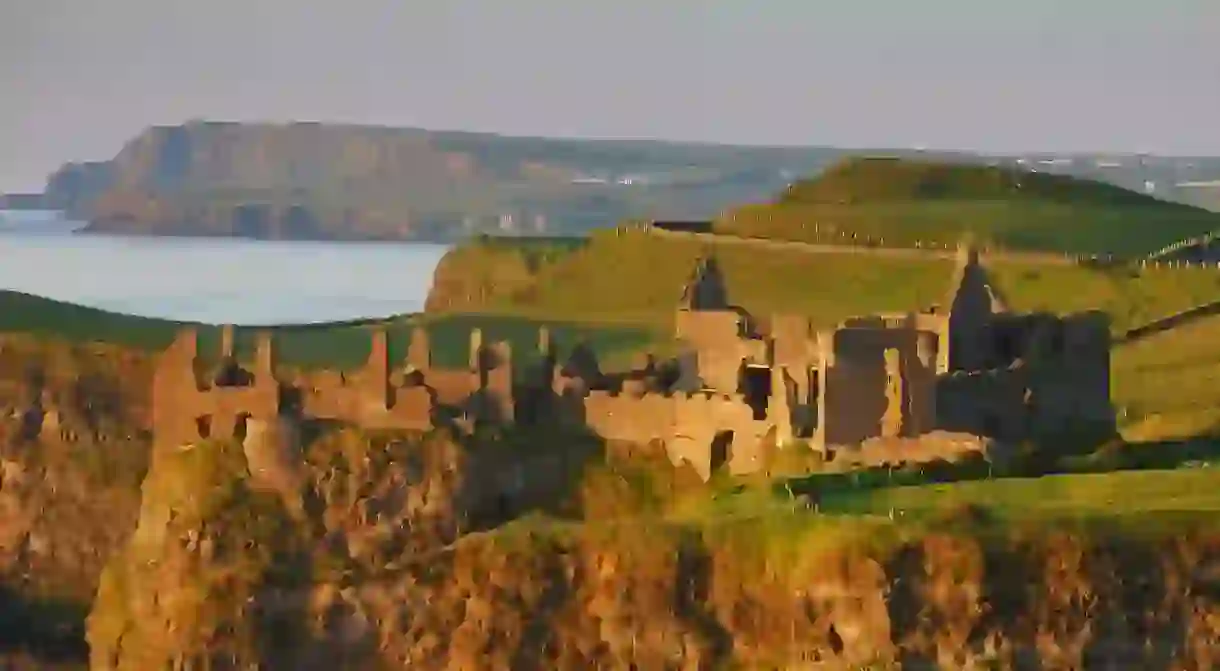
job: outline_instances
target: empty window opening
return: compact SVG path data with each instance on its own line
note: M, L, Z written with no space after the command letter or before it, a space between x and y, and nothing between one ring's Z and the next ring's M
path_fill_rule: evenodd
M236 418L234 426L234 437L239 440L243 440L247 437L248 431L248 421L251 416L249 413L240 413Z
M753 419L758 420L766 419L772 383L770 368L757 366L743 366L740 388L746 403L753 409Z
M196 418L195 421L198 434L202 439L208 439L211 435L211 415L204 415Z
M214 380L215 387L248 387L254 384L253 374L245 369L232 357L226 357L221 363Z
M994 414L989 412L982 417L982 432L984 436L994 438L999 436L1001 423L998 417Z
M730 430L718 432L715 436L711 444L710 463L711 470L715 471L721 468L730 460L732 443L734 439L734 432Z
M1003 328L996 333L994 341L994 349L996 357L995 366L1000 367L1005 367L1013 363L1022 356L1023 352L1022 334L1017 329L1009 328Z

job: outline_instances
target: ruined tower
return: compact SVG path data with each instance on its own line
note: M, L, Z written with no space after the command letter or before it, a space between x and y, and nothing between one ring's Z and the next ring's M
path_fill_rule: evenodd
M954 370L978 370L986 366L989 356L987 344L989 340L989 329L993 316L1006 311L1005 303L993 286L975 248L962 246L958 249L957 266L951 287L949 325L949 367Z
M675 337L690 351L695 369L684 371L689 379L698 378L702 382L701 386L727 393L738 392L740 367L749 354L746 338L749 330L745 315L729 303L724 276L714 257L709 256L700 260L682 294L675 316ZM754 357L760 360L751 363L763 364L762 357Z
M727 288L723 274L715 257L710 255L704 257L700 260L687 284L684 288L679 304L680 309L695 311L720 311L729 309Z

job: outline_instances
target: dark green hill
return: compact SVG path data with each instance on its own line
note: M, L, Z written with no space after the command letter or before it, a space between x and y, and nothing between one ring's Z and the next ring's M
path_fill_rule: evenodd
M560 321L541 321L517 317L452 314L443 316L404 315L377 319L270 327L277 347L277 360L289 366L352 370L368 359L371 326L385 326L389 334L389 354L394 361L405 358L412 328L419 323L429 331L434 363L446 367L458 367L468 361L470 330L482 328L485 341L507 340L522 362L536 350L538 327L546 323L561 353L578 341L586 342L603 357L648 343L651 335L643 329L581 326ZM12 291L0 291L0 331L32 334L77 343L104 342L146 351L157 351L168 346L179 329L188 326L197 328L200 355L208 357L219 353L221 328L216 325L181 322L120 314ZM252 354L257 327L235 328L235 353L244 359Z
M988 245L1018 250L1125 256L1145 255L1175 241L1220 229L1220 214L1156 198L1108 184L1080 178L981 165L931 162L896 158L856 158L839 162L818 177L793 183L771 203L735 209L718 222L717 231L731 234L832 244L860 244L891 247L952 247L966 234Z
M1031 201L1077 205L1160 206L1180 211L1195 209L1184 205L1164 201L1110 184L1070 176L991 166L923 161L899 158L851 158L838 162L818 177L794 183L779 196L780 204L838 204L895 202L956 201Z

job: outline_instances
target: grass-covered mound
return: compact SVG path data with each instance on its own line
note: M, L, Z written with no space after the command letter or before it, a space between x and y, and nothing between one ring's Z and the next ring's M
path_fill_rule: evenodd
M479 283L480 291L469 290L444 302L452 311L521 315L594 324L622 324L644 326L666 333L683 290L699 258L713 252L727 278L730 300L763 319L775 313L808 314L828 328L846 317L877 312L914 310L943 301L952 276L953 264L949 259L875 258L858 255L814 255L798 250L760 250L752 247L656 236L633 226L595 233L587 245L527 269L514 253L462 247L452 252L452 262L442 261L444 272L439 271L436 286L464 286L460 279L499 276L499 264L518 268L516 283Z
M821 243L933 248L954 246L965 234L986 245L1007 249L1091 255L1139 256L1149 254L1175 241L1220 229L1220 215L1199 208L1168 202L1119 187L1085 179L990 166L938 163L892 158L858 158L842 161L815 178L794 183L772 203L746 206L729 212L715 225L718 231L726 234Z
M931 255L888 255L813 253L806 251L654 235L629 227L595 234L587 244L527 266L516 249L473 242L453 250L443 263L432 296L446 306L438 313L461 312L561 320L592 325L631 325L653 329L660 339L666 337L682 289L700 256L715 254L728 280L730 299L762 318L781 311L808 315L825 328L847 317L878 312L914 310L945 301L950 294L954 261ZM1047 311L1060 314L1099 309L1110 313L1115 334L1220 299L1220 272L1208 267L1160 268L1103 267L993 256L985 261L990 277L1014 311Z

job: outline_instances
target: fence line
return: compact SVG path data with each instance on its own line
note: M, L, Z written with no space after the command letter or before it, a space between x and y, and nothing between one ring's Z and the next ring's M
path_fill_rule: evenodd
M957 259L958 246L942 242L916 241L913 247L884 247L884 238L861 238L854 235L843 234L843 239L852 239L852 243L843 244L821 243L760 237L751 237L731 234L682 231L648 227L649 234L661 237L730 244L749 245L810 253L838 253L870 254L878 256ZM992 259L1031 262L1060 265L1117 265L1136 266L1141 269L1220 269L1220 261L1192 260L1162 260L1161 252L1147 257L1124 259L1110 255L1094 255L1023 251L981 246L977 249L981 255ZM1219 232L1207 241L1220 237ZM1175 251L1189 245L1174 247Z

